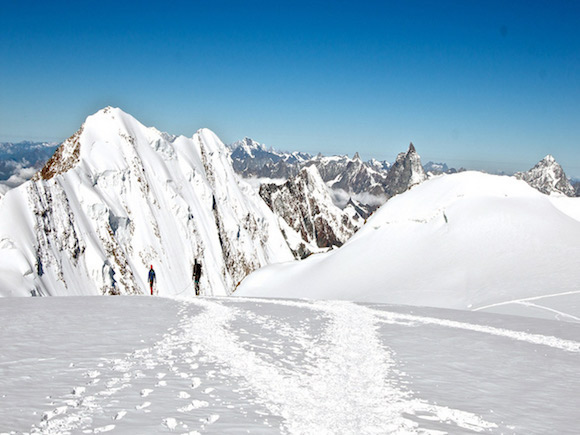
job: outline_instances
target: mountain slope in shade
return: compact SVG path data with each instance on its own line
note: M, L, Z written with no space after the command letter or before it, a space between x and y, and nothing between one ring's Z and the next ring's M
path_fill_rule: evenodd
M469 309L512 300L565 292L577 292L580 273L577 262L580 257L580 203L569 197L567 204L555 204L552 198L541 194L523 182L512 177L501 177L472 172L435 177L403 194L396 196L374 213L363 228L340 249L313 256L300 263L272 265L256 272L246 278L236 293L243 296L263 296L338 299Z
M556 161L553 156L548 155L527 172L519 172L515 174L516 177L525 181L531 186L535 188L541 192L549 195L553 193L562 194L571 197L576 196L576 191L566 176L562 167Z
M302 169L295 177L291 177L287 182L281 185L275 184L263 184L260 188L260 195L275 214L284 220L286 224L300 234L302 240L298 247L292 248L300 258L312 252L320 251L318 248L326 248L343 245L363 223L363 219L358 213L353 206L340 210L333 202L327 187L315 166L310 166Z
M203 266L201 286L205 294L227 294L251 271L271 262L289 260L293 258L273 215L257 194L234 173L228 151L216 135L206 129L199 130L192 138L172 136L144 126L120 109L106 108L89 117L79 131L64 143L34 179L7 193L0 205L0 255L7 260L0 265L0 295L25 295L31 292L44 295L97 294L112 292L126 294L147 292L146 278L149 266L154 264L157 274L157 287L160 294L191 294L192 266L194 259L201 260Z

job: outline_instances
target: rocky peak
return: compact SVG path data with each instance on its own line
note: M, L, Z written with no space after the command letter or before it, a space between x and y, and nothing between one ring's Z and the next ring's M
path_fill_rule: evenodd
M385 188L388 198L404 192L413 186L426 180L427 176L422 166L420 157L417 153L414 146L411 142L407 153L400 153L388 173L386 179L386 186Z
M563 170L552 155L548 155L527 172L519 172L513 175L517 178L525 181L531 186L543 193L549 195L554 193L559 194L563 194L571 197L575 196L575 191Z
M299 244L291 247L297 257L304 257L323 248L329 248L333 246L340 246L350 238L361 224L355 217L344 212L334 205L328 189L314 164L301 169L299 173L282 185L272 184L263 184L260 188L260 195L272 211L286 222L289 228L299 235ZM287 233L287 241L291 245L291 241Z
M80 143L80 138L83 132L84 124L78 131L59 146L54 154L47 162L42 169L33 176L33 180L48 180L59 174L64 173L76 166L79 161L81 144Z

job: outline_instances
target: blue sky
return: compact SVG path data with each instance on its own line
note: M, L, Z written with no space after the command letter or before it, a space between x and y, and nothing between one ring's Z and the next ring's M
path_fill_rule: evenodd
M528 169L547 154L553 154L570 176L580 177L580 3L572 1L541 2L531 1L330 2L196 1L140 2L97 1L43 2L1 0L0 13L0 141L35 140L63 140L77 130L85 117L108 105L121 107L145 124L176 134L192 135L198 128L209 127L227 143L247 136L278 149L336 154L360 152L362 157L393 160L412 140L424 161L432 160L469 168L508 171Z

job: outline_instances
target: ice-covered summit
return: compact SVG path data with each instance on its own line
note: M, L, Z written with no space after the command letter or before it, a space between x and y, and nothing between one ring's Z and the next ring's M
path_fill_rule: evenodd
M0 204L0 253L5 260L0 266L0 295L44 294L51 295L118 293L132 294L144 292L148 267L155 265L159 293L170 295L191 293L192 264L196 258L203 264L201 284L207 294L227 294L251 271L271 262L290 260L293 256L277 224L276 218L257 194L237 177L232 168L230 152L214 133L207 129L200 129L191 138L172 136L147 127L120 109L108 107L88 117L81 128L58 148L55 154L34 179L7 193Z

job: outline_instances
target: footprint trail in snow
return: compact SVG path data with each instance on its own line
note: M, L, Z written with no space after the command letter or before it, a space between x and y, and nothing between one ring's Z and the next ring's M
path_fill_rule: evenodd
M52 399L53 407L42 413L40 420L32 426L30 433L120 433L137 429L147 432L218 433L239 428L258 429L260 433L375 434L391 433L420 434L500 432L511 426L488 412L484 414L439 404L413 391L411 379L403 372L404 366L381 333L381 328L415 328L419 325L435 326L445 331L458 329L518 341L564 353L577 353L580 345L575 341L435 318L395 313L349 302L312 302L258 299L199 299L178 303L179 324L151 346L135 350L122 357L101 357L87 363L83 374L84 384L70 385L70 393Z

